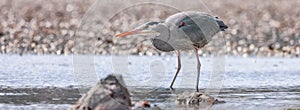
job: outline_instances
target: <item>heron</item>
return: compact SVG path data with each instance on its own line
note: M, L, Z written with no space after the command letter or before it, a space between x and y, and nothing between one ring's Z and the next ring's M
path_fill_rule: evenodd
M173 85L181 68L180 51L194 50L196 56L197 62L197 70L196 89L197 93L199 91L198 86L199 82L201 65L198 53L198 50L208 44L209 42L215 34L221 31L225 31L228 27L224 22L217 17L208 14L203 12L191 11L184 12L180 12L172 15L168 17L162 21L150 21L143 24L137 27L132 30L121 33L114 36L119 37L124 37L129 35L138 34L142 34L151 35L155 37L151 38L153 46L157 49L164 52L168 52L175 51L177 58L177 69L172 81L169 88L173 90Z

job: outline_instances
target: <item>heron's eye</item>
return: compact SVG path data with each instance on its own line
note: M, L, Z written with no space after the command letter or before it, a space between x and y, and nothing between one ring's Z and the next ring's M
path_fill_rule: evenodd
M184 22L180 22L179 27L179 28L186 25L185 24Z

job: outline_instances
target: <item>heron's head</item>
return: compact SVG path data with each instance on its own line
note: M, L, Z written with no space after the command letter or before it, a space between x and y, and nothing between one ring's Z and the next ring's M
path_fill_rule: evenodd
M172 27L168 26L165 22L159 22L152 21L145 23L130 31L124 32L120 34L117 34L116 37L124 37L130 35L148 35L154 37L152 38L151 38L153 42L152 42L154 46L155 47L160 50L163 51L167 52L172 51L174 50L173 45L172 47L168 40L170 36L170 30L172 30Z
M158 33L155 28L157 28L160 23L163 23L161 22L151 21L146 23L145 23L137 27L132 30L118 34L117 33L116 37L124 37L130 35L153 35L158 34Z

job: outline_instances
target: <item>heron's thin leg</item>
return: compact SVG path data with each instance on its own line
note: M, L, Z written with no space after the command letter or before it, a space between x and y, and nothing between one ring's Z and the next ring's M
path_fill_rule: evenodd
M195 48L195 53L197 61L197 76L196 87L196 91L199 92L198 86L200 77L200 73L201 65L199 58L198 52L198 48Z
M180 55L180 51L176 51L178 59L178 65L176 73L174 77L170 86L171 90L172 89L174 88L172 87L180 70L181 68L181 64Z

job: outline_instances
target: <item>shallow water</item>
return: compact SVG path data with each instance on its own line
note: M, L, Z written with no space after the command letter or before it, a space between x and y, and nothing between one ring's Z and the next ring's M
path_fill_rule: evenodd
M175 56L99 56L92 57L86 56L59 56L49 55L41 56L27 55L23 56L11 55L0 55L0 109L47 109L51 110L56 109L66 109L80 97L80 94L83 90L79 88L79 85L87 85L91 86L97 80L111 73L122 74L126 84L134 96L132 100L147 100L156 105L164 109L183 109L187 107L176 106L174 101L176 97L167 89L176 70L177 61ZM202 66L201 69L200 86L201 90L211 94L221 100L227 101L226 103L213 106L211 109L273 109L296 108L300 108L300 66L300 60L295 58L252 58L226 57L220 58L206 57L201 59ZM196 67L194 57L183 56L182 61L182 70L177 79L174 86L179 93L185 90L194 91L196 76ZM194 109L191 106L186 108Z

